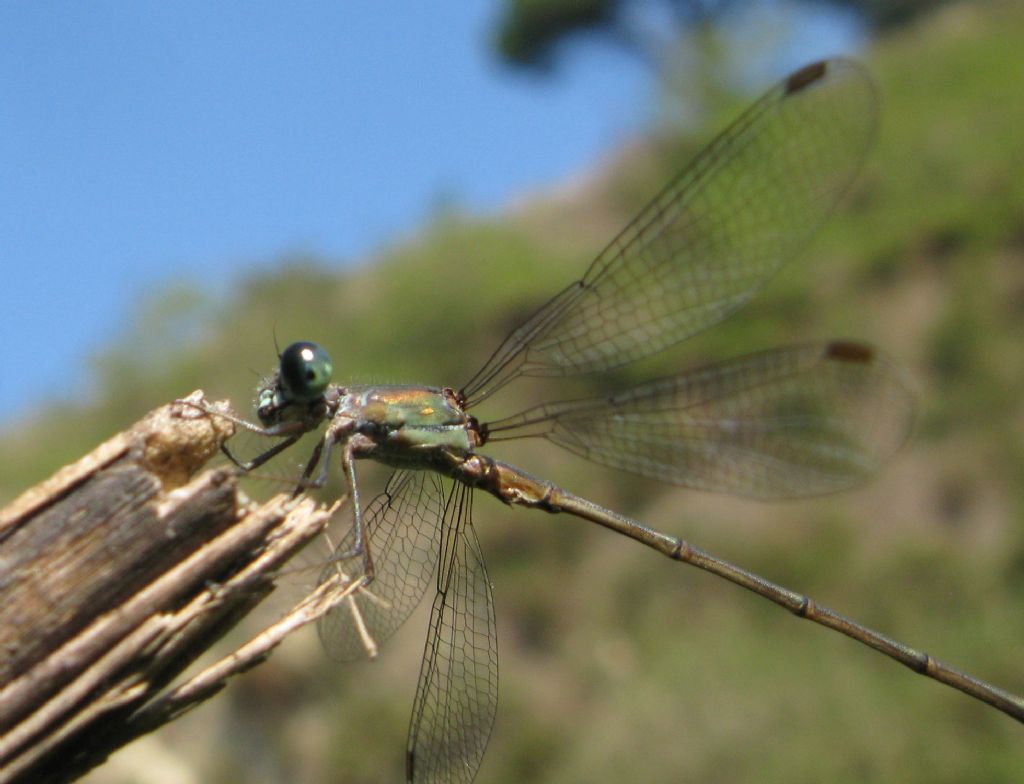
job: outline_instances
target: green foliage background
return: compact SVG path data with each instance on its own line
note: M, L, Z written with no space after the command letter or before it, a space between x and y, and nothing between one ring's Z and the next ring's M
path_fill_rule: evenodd
M722 326L651 362L589 382L595 390L692 363L811 337L855 337L875 342L910 368L920 389L920 417L914 439L881 477L860 491L810 502L762 505L669 488L598 469L541 442L502 450L499 456L748 567L1013 692L1024 692L1024 409L1024 13L1017 3L957 5L881 42L866 56L884 97L882 134L854 195L802 258L776 278L754 304ZM476 520L495 587L502 667L499 715L479 781L938 782L1018 782L1024 780L1024 734L1012 720L731 587L580 522L507 509L480 497ZM54 401L0 438L0 498L7 499L160 404L199 387L245 412L257 370L273 363L272 328L282 342L311 337L333 353L338 381L457 384L467 378L507 329L570 278L690 154L749 99L736 99L695 138L655 137L635 146L586 184L489 219L448 214L363 267L343 269L328 259L294 259L241 281L227 297L205 294L201 282L184 284L145 301L120 342L95 358L97 393L87 402ZM238 680L222 697L117 757L91 781L142 781L140 770L160 764L180 772L182 782L397 782L425 625L420 611L372 664L338 667L322 656L312 632L295 637L268 664ZM564 392L564 386L531 381L485 404L482 419ZM292 578L294 593L312 584L316 570Z

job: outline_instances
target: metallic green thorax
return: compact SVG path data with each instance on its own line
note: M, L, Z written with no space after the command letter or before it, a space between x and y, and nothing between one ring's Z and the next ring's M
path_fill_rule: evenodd
M431 462L430 452L446 451L467 455L479 444L473 421L462 409L451 389L410 386L367 386L344 388L338 401L335 416L350 419L357 423L356 429L374 441L373 459L394 465L413 467Z

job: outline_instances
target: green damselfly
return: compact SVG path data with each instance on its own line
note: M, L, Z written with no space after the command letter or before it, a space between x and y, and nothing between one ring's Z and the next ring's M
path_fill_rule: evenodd
M1024 700L953 669L817 604L808 598L481 453L481 447L505 439L540 436L603 465L678 484L757 498L795 498L838 491L863 481L904 442L912 423L914 404L904 373L876 349L850 340L810 343L757 353L647 383L607 397L544 404L504 419L482 424L468 411L520 376L569 376L614 368L675 344L726 318L750 299L768 278L804 245L835 207L860 168L875 133L877 100L869 75L854 62L838 59L814 63L791 74L756 102L702 152L596 257L582 278L566 287L511 333L474 377L459 389L410 386L343 387L330 383L331 363L325 351L313 342L294 343L281 353L279 369L257 392L258 425L230 417L251 431L283 440L240 467L251 471L325 423L327 428L306 465L301 488L325 483L331 452L339 451L355 520L321 579L340 571L365 579L365 589L321 619L320 636L329 653L345 661L366 656L369 647L388 638L415 608L436 575L433 606L407 743L406 766L409 781L471 781L479 767L495 716L497 701L497 648L491 588L471 518L472 490L483 489L506 503L571 515L606 526L668 556L711 572L1024 721ZM371 458L395 469L383 493L362 507L354 465L360 458Z

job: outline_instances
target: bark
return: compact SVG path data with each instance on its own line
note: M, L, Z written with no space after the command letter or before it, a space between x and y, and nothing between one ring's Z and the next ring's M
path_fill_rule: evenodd
M187 667L273 590L276 572L294 554L324 530L333 510L318 508L311 500L280 495L259 507L241 499L234 470L214 469L195 475L233 432L231 423L176 401L159 409L25 493L0 512L0 782L70 782L105 760L114 750L155 729L217 693L230 677L260 662L291 631L315 619L354 589L343 574L323 585L276 623L227 657L184 681L179 677ZM201 391L188 399L202 402Z

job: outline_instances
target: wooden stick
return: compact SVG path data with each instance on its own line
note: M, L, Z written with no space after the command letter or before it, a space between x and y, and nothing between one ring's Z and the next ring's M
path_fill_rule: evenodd
M334 509L319 509L313 501L279 495L260 507L240 500L234 471L215 469L193 477L234 431L229 421L178 403L162 407L25 493L0 512L0 783L71 781L102 762L116 749L170 721L218 692L230 677L259 663L291 631L316 619L356 588L343 574L320 588L256 638L181 685L172 683L199 656L273 590L276 573L289 558L324 530ZM204 403L200 391L188 399Z

